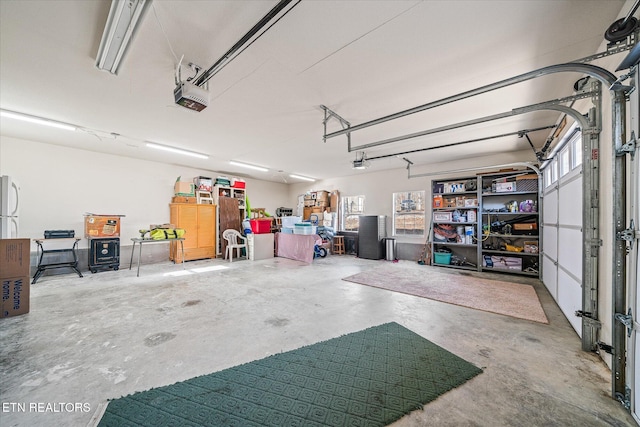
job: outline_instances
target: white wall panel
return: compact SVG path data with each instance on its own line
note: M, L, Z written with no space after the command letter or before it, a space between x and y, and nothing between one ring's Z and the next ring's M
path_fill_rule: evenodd
M549 292L556 302L558 298L557 291L557 268L554 262L546 256L542 255L542 262L543 274L542 279L544 284Z
M544 195L543 202L543 223L554 223L554 224L558 222L558 192L555 188Z
M557 261L558 257L558 229L552 226L548 225L543 227L543 253L549 257L554 261Z
M582 265L583 261L582 250L582 234L579 230L560 227L558 237L560 243L558 257L558 263L565 269L578 278L582 277Z
M582 334L581 318L574 315L577 310L582 310L582 290L580 284L562 270L562 269L558 269L558 296L557 303L579 336L583 335Z
M558 223L565 225L569 225L582 226L582 209L577 209L576 207L582 207L582 179L576 179L566 184L560 185L559 194Z

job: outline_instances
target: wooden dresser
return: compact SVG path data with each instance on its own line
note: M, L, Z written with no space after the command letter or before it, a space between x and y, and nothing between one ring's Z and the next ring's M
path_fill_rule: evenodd
M178 228L185 229L184 242L184 260L186 261L216 257L216 205L204 204L178 203L170 203L170 222ZM170 259L177 263L182 262L182 256L179 245L172 243L170 250Z

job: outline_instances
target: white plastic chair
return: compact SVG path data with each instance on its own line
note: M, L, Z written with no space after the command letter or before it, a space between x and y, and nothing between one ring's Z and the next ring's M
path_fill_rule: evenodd
M222 236L227 242L226 250L225 255L225 259L229 258L231 263L233 259L233 250L237 248L237 256L240 257L240 249L244 248L246 252L247 249L246 238L242 236L240 232L234 229L228 229L223 232ZM238 243L240 239L241 243Z

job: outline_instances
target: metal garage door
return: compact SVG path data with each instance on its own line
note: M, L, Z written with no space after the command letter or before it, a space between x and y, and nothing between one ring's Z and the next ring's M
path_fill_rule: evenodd
M582 323L580 318L575 315L576 311L582 310L582 264L583 260L582 241L582 162L581 149L582 141L580 132L576 131L562 147L543 171L543 184L544 182L542 221L543 238L542 279L545 285L579 336L582 336Z
M638 281L640 281L640 230L640 153L636 147L634 155L629 157L629 187L627 192L629 199L630 225L634 224L636 234L630 246L629 256L627 286L627 296L633 319L633 327L629 334L627 341L627 364L626 381L630 396L631 411L636 421L640 424L640 323L639 319L640 309L640 293L638 289ZM632 137L640 135L640 96L636 89L630 96L630 127L632 131ZM633 73L634 86L638 87L640 80L637 67Z

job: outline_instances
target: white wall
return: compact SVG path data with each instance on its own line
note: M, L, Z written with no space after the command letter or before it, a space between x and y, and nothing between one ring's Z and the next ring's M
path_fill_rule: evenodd
M393 170L376 171L376 162L372 161L369 169L364 170L355 175L324 180L312 183L290 185L288 206L296 208L298 196L308 191L314 191L325 190L329 191L338 190L341 196L348 196L365 195L365 213L372 215L387 215L387 232L390 237L392 230L393 200L392 196L394 192L425 190L427 201L431 196L431 181L448 177L475 176L477 172L466 172L446 173L446 171L526 161L535 161L533 151L529 150L495 156L469 159L431 165L427 168L416 166L412 169L412 174L443 171L439 175L409 179L406 169L402 168ZM399 236L395 238L398 243L407 243L424 244L427 236ZM427 228L432 217L431 205L427 204L425 224Z
M0 175L11 175L20 184L20 237L32 238L43 237L44 229L74 229L77 237L84 237L84 213L127 215L121 221L121 245L128 245L129 239L139 235L138 230L151 224L169 222L169 204L173 195L173 186L178 176L190 181L195 176L217 177L217 172L189 168L82 150L2 136L0 140ZM285 206L288 198L288 186L284 184L247 179L247 194L253 207L263 207L272 215L277 207ZM87 241L82 239L80 248L87 247Z

